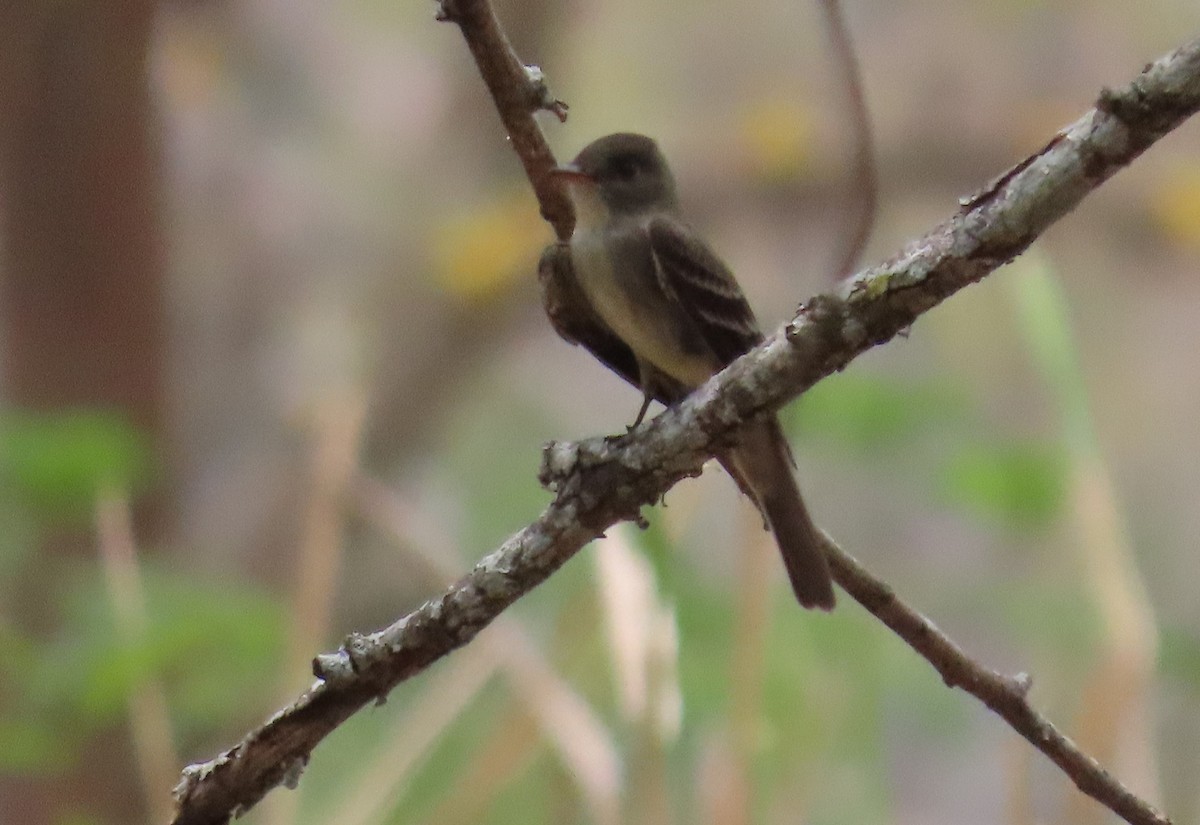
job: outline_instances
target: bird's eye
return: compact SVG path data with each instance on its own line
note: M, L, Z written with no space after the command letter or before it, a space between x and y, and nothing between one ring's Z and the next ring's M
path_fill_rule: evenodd
M616 176L622 179L631 179L637 175L639 166L637 162L634 158L627 156L616 158L613 163L613 170Z

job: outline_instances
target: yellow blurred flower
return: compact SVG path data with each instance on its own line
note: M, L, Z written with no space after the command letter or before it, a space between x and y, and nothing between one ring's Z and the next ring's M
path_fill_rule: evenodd
M1200 248L1200 164L1179 168L1175 174L1160 182L1156 189L1152 192L1150 206L1157 225L1175 241Z
M813 136L813 122L808 110L794 101L783 99L763 99L754 103L741 115L738 125L740 142L744 148L751 175L765 182L784 181L798 177L805 172L810 162Z
M535 266L537 256L548 241L547 232L538 214L536 201L528 188L522 188L483 205L466 214L449 219L435 230L432 250L435 278L446 291L464 300L485 300L521 279L536 277Z

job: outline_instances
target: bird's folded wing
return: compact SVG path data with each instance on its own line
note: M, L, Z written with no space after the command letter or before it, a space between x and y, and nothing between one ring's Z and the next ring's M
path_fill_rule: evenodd
M643 389L639 376L639 364L631 349L603 322L591 307L576 280L568 248L561 244L551 244L543 253L539 262L538 273L544 309L555 331L570 344L582 346L607 367L636 388ZM664 374L658 373L650 377L649 388L656 400L665 405L675 404L689 393L684 387ZM734 479L741 491L758 506L755 494L725 451L719 451L717 458Z
M544 309L554 329L564 340L584 347L605 366L639 390L649 391L652 397L665 405L676 403L687 395L687 389L664 374L641 375L638 361L631 348L609 328L591 306L576 279L568 247L562 244L552 244L545 249L539 262L538 273Z
M757 321L740 287L726 266L697 235L682 224L670 218L660 217L650 222L647 230L662 289L680 304L696 325L702 336L725 366L763 340Z

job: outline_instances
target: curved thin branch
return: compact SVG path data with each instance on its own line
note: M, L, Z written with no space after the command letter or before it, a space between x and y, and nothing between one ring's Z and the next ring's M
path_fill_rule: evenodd
M852 273L867 244L876 220L878 193L878 179L874 141L860 66L855 52L840 0L822 0L819 4L823 12L833 52L834 69L841 83L852 137L851 169L846 194L846 210L848 221L835 259L834 276L840 278Z
M1049 225L1072 209L1084 196L1200 108L1200 43L1198 39L1155 61L1124 89L1103 92L1096 107L1045 146L963 203L959 211L891 261L855 276L842 295L817 296L782 330L724 370L680 404L624 436L548 445L540 477L557 495L539 518L510 538L442 594L382 631L349 637L338 652L317 657L313 669L319 680L301 697L213 761L188 767L175 793L179 802L175 823L221 823L250 807L277 784L294 784L317 742L365 704L384 700L393 687L469 641L508 606L543 581L587 543L620 520L637 520L641 506L655 502L681 477L698 474L706 458L747 419L787 402L871 347L886 342L953 293L978 280L1022 252ZM963 658L967 671L940 659L953 681L990 703L1057 763L1072 762L1076 784L1133 823L1166 824L1164 815L1136 799L1085 757L1069 760L1070 743L1024 711L1003 711L1004 702L989 698L987 671ZM864 572L835 557L835 579L897 630L888 615L899 607L886 585L866 577L872 587L862 590ZM488 5L482 0L457 0L456 14ZM914 626L915 638L930 637L933 627L923 620ZM910 643L926 656L941 656L936 645Z

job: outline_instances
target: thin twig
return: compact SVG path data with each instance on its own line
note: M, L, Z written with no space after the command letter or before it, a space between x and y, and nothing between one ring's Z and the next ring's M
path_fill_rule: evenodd
M560 239L570 238L574 222L574 211L564 190L549 174L556 162L543 133L533 116L539 110L551 110L560 120L565 119L566 104L553 98L538 67L524 65L517 56L500 24L490 3L485 0L440 0L438 19L458 24L498 111L512 146L522 163L540 204L542 216L552 225Z
M756 759L761 752L761 732L770 623L771 600L763 598L775 569L777 553L772 537L761 529L761 517L754 507L744 506L739 508L740 545L736 579L736 610L734 616L734 642L730 656L729 681L728 739L729 787L721 804L728 814L728 820L714 818L714 822L754 822L756 806L753 793Z
M1079 699L1073 728L1077 742L1098 760L1111 761L1119 751L1134 756L1126 761L1129 778L1145 793L1155 794L1159 767L1153 749L1149 707L1159 645L1155 616L1122 513L1114 483L1097 436L1072 332L1066 298L1048 266L1025 266L1007 284L1015 306L1023 341L1042 377L1048 396L1056 401L1068 467L1067 514L1076 538L1070 543L1095 608L1099 643L1094 664ZM1088 801L1078 793L1067 799L1067 821L1088 822Z
M852 137L851 170L845 199L848 222L844 229L833 272L836 277L843 277L853 272L869 240L876 218L878 194L878 179L874 141L861 73L840 0L821 0L820 4L833 50L834 68L841 84Z
M287 684L294 686L295 678L306 671L313 647L329 637L329 629L343 561L342 522L342 502L357 462L359 443L367 406L366 395L357 389L319 403L312 412L309 427L313 440L307 482L310 488L303 509L305 517L301 526L291 597L291 625L283 674Z
M1128 790L1093 759L1083 752L1048 720L1029 705L1026 697L1033 683L1029 675L1004 676L975 661L926 618L900 600L888 586L873 577L852 557L827 538L825 546L835 579L848 593L933 665L947 686L961 688L977 698L1062 769L1081 791L1095 799L1130 823L1150 823L1164 825L1170 822L1163 814Z
M144 587L138 561L128 497L110 489L101 493L95 504L95 531L106 586L114 615L116 631L122 643L130 647L144 645L149 625ZM171 778L171 766L178 762L165 687L156 674L149 674L139 680L129 696L128 713L136 764L148 812L158 821L170 814L170 797L162 791Z
M342 519L341 504L350 475L357 463L359 443L367 406L366 394L355 387L318 402L310 412L308 426L313 441L307 481L310 486L305 504L294 567L286 655L280 673L280 694L283 701L291 696L309 666L311 651L327 640L343 562ZM265 825L294 825L298 820L298 798L294 795L277 795L269 800L263 811Z
M548 445L540 477L557 495L537 520L518 532L441 595L377 633L349 636L339 652L318 656L313 666L319 681L306 693L217 759L188 767L176 791L179 807L175 823L224 823L282 782L295 782L316 743L365 704L383 700L394 686L470 640L517 599L538 585L586 544L619 520L637 520L642 506L655 502L681 477L696 474L712 451L748 420L790 400L869 349L906 330L923 313L1021 253L1037 236L1100 184L1200 108L1200 39L1157 60L1124 89L1104 92L1096 108L974 196L963 200L960 210L887 264L865 271L851 281L844 295L816 297L782 330L731 365L675 407L624 436ZM1077 785L1133 822L1162 825L1169 820L1082 758ZM1073 759L1067 742L1026 711L996 703L1033 734L1032 742L1055 761ZM484 0L455 3L460 16L465 6L488 9ZM891 594L885 584L874 583L876 593ZM891 610L903 607L889 594Z

